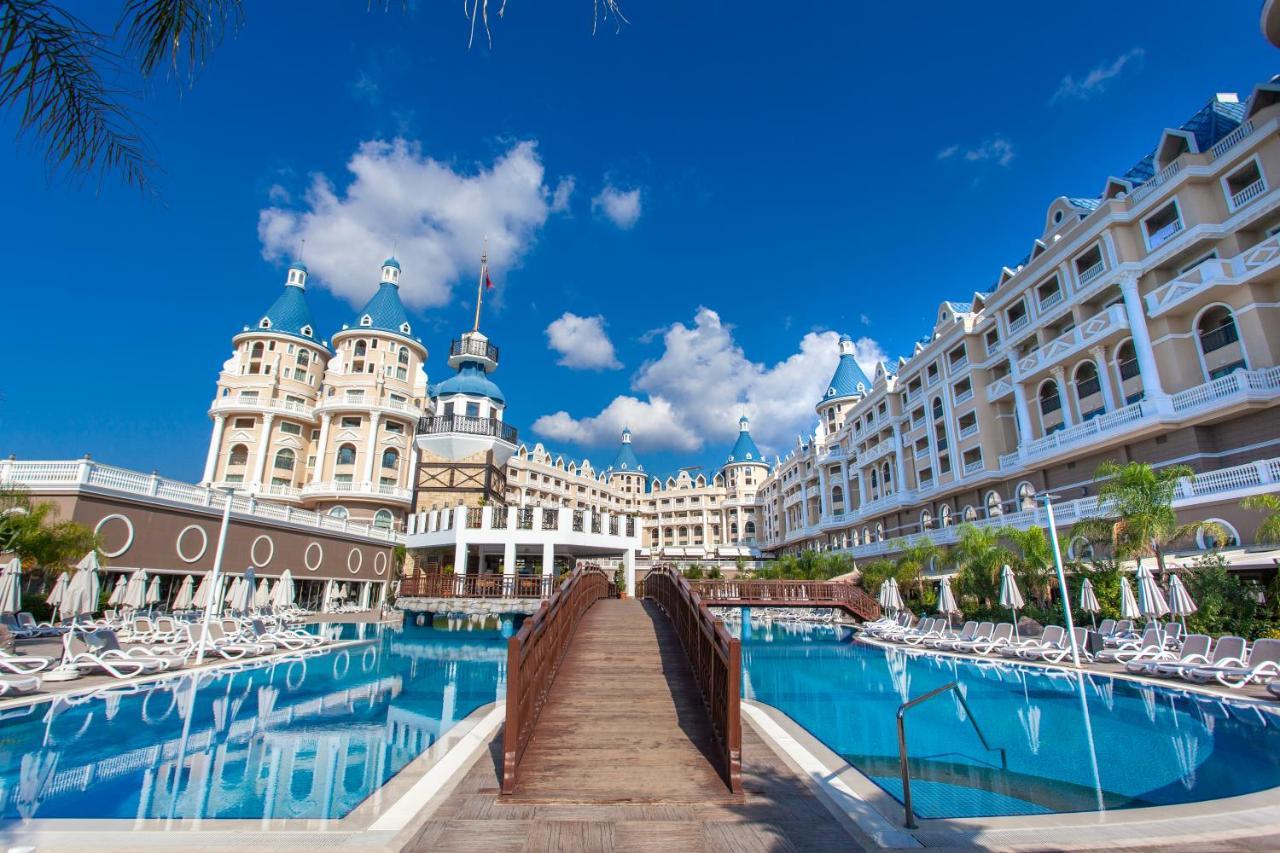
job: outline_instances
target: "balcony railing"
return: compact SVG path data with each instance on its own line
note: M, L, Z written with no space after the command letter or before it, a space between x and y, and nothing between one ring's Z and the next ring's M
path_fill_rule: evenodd
M1017 333L1029 325L1030 319L1029 314L1024 313L1016 319L1009 322L1009 334L1012 335Z
M959 405L973 398L974 394L972 387L970 386L957 393L955 397L955 404Z
M1229 134L1217 142L1211 149L1211 155L1214 160L1220 157L1227 151L1252 133L1254 129L1252 120L1244 122Z
M1078 280L1081 287L1086 286L1103 274L1106 268L1104 262L1100 260L1083 271L1078 272Z
M1241 207L1262 194L1266 188L1263 181L1259 179L1231 196L1231 207L1233 211Z
M1199 336L1202 352L1207 354L1235 343L1239 340L1238 331L1234 321Z
M473 356L486 359L495 362L499 361L499 348L488 342L470 338L465 339L455 339L450 343L450 357L463 356Z
M1183 229L1183 224L1180 217L1154 231L1148 235L1148 244L1151 250L1154 250L1168 241Z
M514 445L517 441L517 428L495 418L484 418L459 415L438 415L419 418L416 433L423 435L454 433L492 437Z
M1017 371L1020 376L1027 376L1048 367L1085 348L1092 345L1113 332L1128 328L1128 319L1123 305L1118 304L1111 306L1040 348L1019 359L1017 363Z
M962 440L978 433L979 429L978 423L976 421L963 427L959 431L959 438Z
M1167 312L1192 299L1213 287L1238 285L1280 265L1280 234L1262 241L1234 257L1223 260L1212 258L1206 260L1161 286L1146 297L1148 313L1153 317Z
M1059 304L1063 301L1064 297L1062 290L1058 289L1048 296L1040 298L1039 305L1042 310L1047 310Z
M314 413L313 406L301 401L260 398L255 395L238 395L217 398L211 408L214 412L223 410L248 409L284 412L298 415L305 418L311 418Z
M979 458L975 460L964 463L964 471L965 475L971 475L979 472L983 470L983 460Z

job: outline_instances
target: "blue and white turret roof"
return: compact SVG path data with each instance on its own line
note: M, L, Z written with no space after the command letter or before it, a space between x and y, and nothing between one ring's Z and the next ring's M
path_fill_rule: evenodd
M644 473L644 468L635 453L631 443L631 433L629 428L624 428L622 435L622 443L614 460L606 472L627 472Z
M389 332L407 336L411 335L412 329L407 313L400 298L398 283L401 268L399 262L393 257L384 261L382 268L382 276L377 292L357 315L354 327Z
M453 376L437 384L430 393L434 399L456 394L486 397L505 406L505 398L499 387L489 377L477 362L467 361L459 365L458 372Z
M314 324L305 294L306 267L298 262L294 262L289 268L286 285L283 291L263 316L258 321L256 328L303 338L315 343Z
M857 363L854 353L853 339L847 335L842 335L839 340L840 355L837 367L822 398L822 404L835 400L864 395L871 389L872 385Z
M740 433L727 459L726 464L756 463L767 464L751 436L749 432L749 420L744 414L739 421Z

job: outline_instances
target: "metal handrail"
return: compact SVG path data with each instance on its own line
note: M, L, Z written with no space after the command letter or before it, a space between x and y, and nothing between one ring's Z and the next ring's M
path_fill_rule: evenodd
M917 829L912 803L905 725L905 715L906 711L947 691L954 691L969 721L973 727L985 749L1000 752L1002 770L1007 770L1007 753L1003 747L991 747L976 720L957 682L952 681L902 704L897 711L897 721L900 761L900 769L903 786L905 817L904 827L908 829Z

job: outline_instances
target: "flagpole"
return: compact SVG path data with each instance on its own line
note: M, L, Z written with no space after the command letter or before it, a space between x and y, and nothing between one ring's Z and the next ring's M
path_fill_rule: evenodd
M484 249L482 251L482 257L477 286L477 301L473 331L478 332L483 290L487 267L487 238L486 236Z

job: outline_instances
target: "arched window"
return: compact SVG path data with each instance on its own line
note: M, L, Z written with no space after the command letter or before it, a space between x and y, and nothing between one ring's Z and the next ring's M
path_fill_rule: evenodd
M1129 405L1142 399L1143 391L1135 347L1131 339L1123 341L1117 348L1115 360L1125 400L1125 405Z
M953 515L951 505L944 505L940 508L939 517L941 526L945 528L951 526L953 522Z
M381 462L382 468L394 469L398 467L399 455L395 449L389 448L383 451Z
M1067 551L1069 558L1073 560L1089 560L1093 558L1094 554L1094 548L1092 543L1088 541L1085 537L1077 536L1070 541Z
M931 511L926 509L921 512L920 519L920 525L922 530L932 529L933 525L933 515Z
M1230 309L1222 305L1213 305L1203 312L1196 324L1196 332L1207 378L1213 380L1242 369L1247 369L1244 351L1240 344L1238 328Z
M730 523L729 528L730 535L731 539L736 539L738 534L738 526L736 521Z
M1050 380L1045 382L1041 387L1038 395L1041 414L1048 415L1061 409L1062 404L1057 385L1055 381Z
M366 343L363 339L355 341L354 356L357 357L365 357L367 350Z
M394 521L394 514L389 510L384 508L378 510L373 517L373 526L377 528L387 530L391 529Z
M247 464L248 458L248 449L246 445L238 444L232 447L230 451L228 462L229 466L242 466Z
M1105 411L1105 404L1101 397L1095 401L1089 399L1102 393L1099 375L1095 364L1091 361L1085 361L1075 370L1074 379L1076 397L1083 419L1088 419Z
M876 527L876 541L884 541L885 536L883 522L877 522Z
M349 512L344 506L332 506L328 511L328 515L335 518L345 520L349 517Z
M398 356L398 362L395 371L396 378L403 381L407 380L407 376L410 362L409 352L408 348L402 346L399 351ZM388 373L392 369L388 366Z
M294 468L296 457L293 450L287 448L279 450L275 457L273 465L275 469L292 471Z
M841 485L836 485L832 487L831 496L833 506L837 504L843 505L843 491Z
M853 546L857 547L860 543L859 531L855 528L851 530L851 542Z
M343 444L338 449L336 464L341 465L354 465L356 461L356 449L354 445L350 444Z
M1198 547L1203 550L1215 550L1223 548L1231 548L1240 546L1240 539L1237 531L1232 525L1220 518L1207 519L1205 524L1196 529L1196 542ZM1209 525L1216 525L1217 529L1212 529Z
M402 346L399 351L398 356L398 364L407 368L410 363L409 348Z
M870 484L872 489L875 489L878 485L878 477L877 470L873 468L870 475Z
M1035 509L1035 489L1029 481L1024 481L1017 486L1016 495L1020 511L1030 511Z
M751 520L746 520L744 527L744 531L747 538L754 537L756 530L755 523Z
M297 367L305 370L310 365L310 354L306 349L300 348L298 352L297 361Z
M941 398L935 398L932 404L932 416L934 420L938 420L942 418L944 413L943 404Z
M862 536L864 543L871 543L871 533L870 528L864 527L862 532Z
M250 359L261 359L264 354L264 344L261 342L256 342L251 346Z
M998 517L1003 514L1003 502L1000 495L997 491L993 490L987 493L985 500L986 513L988 518Z

